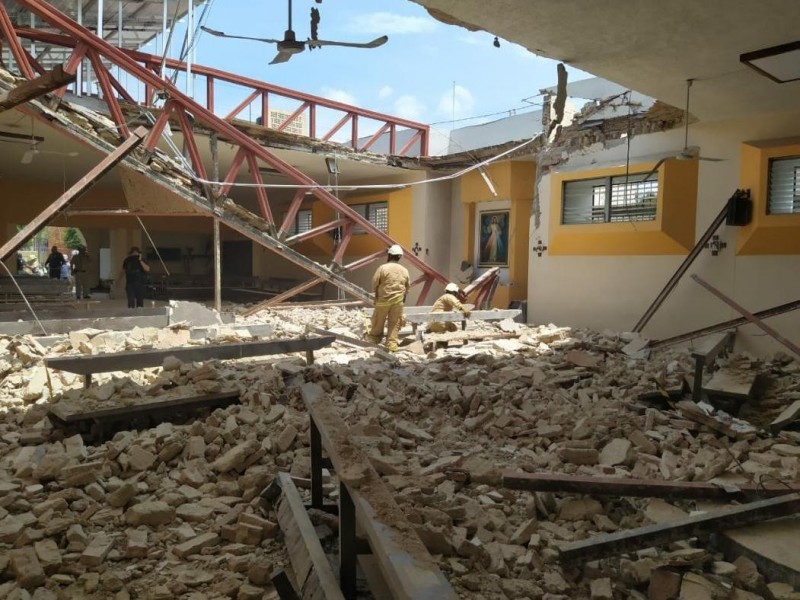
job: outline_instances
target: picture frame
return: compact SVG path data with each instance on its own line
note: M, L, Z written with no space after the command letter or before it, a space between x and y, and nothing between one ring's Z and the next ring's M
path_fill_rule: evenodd
M507 267L509 255L510 210L494 210L479 213L478 252L478 261L479 267Z

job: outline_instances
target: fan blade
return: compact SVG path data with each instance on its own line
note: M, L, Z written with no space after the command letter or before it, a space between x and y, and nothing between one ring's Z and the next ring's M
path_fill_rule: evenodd
M714 162L721 162L727 160L727 159L720 158L716 158L699 156L698 159L700 160Z
M205 26L201 26L202 30L210 34L218 37L222 37L232 39L240 39L253 41L257 41L267 43L276 43L283 40L252 37L228 34L224 33L224 32L212 29Z
M28 164L32 163L34 156L36 153L36 151L32 149L28 149L23 155L21 159L21 164Z
M292 57L293 53L279 51L278 53L269 64L271 65L274 64L284 63L288 61Z
M366 43L355 43L320 40L307 40L306 44L310 47L333 46L360 48L374 48L384 45L388 40L388 36L385 35Z
M673 157L666 157L659 160L651 170L641 181L644 182L648 181L658 170L663 163Z

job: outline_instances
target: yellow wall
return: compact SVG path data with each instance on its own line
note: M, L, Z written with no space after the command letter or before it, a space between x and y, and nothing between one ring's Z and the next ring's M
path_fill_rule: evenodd
M743 143L741 148L740 189L750 189L753 203L753 219L749 225L739 228L737 240L737 255L775 255L800 253L800 214L791 214L771 215L767 214L769 160L773 158L800 156L800 138L789 138L756 142Z
M411 244L412 202L412 190L404 189L388 193L384 193L361 196L342 200L349 206L369 203L386 201L388 208L388 235L405 248L410 248ZM385 244L370 234L357 234L352 236L346 251L346 256L356 258L370 255L382 249L387 248ZM323 234L295 246L299 251L310 254L317 253L331 254L333 250L333 241L330 235ZM333 221L335 217L335 210L321 201L315 201L312 207L312 218L314 227Z
M659 185L656 220L648 221L584 224L561 224L563 183L570 181L624 175L626 171L624 166L585 171L553 174L551 189L550 234L547 251L552 255L657 255L684 254L694 246L697 193L698 161L671 159L664 162L659 169ZM646 173L654 167L656 163L641 163L629 166L629 173Z
M504 200L510 201L509 250L508 281L513 282L513 286L498 286L493 301L492 306L506 308L511 300L524 300L527 296L528 253L529 239L529 224L536 170L535 162L527 161L504 161L489 165L486 169L497 193L497 197L492 196L485 181L477 170L465 174L460 180L459 200L466 206L463 227L463 260L474 262L477 212L476 203Z

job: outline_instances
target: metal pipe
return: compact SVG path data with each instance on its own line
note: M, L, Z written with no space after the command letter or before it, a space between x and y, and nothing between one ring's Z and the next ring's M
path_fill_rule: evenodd
M795 344L764 323L757 317L720 291L694 273L691 277L695 281L729 306L738 312L749 321L761 329L778 342L796 354L800 356L800 348Z
M186 93L190 98L194 98L194 91L192 71L193 55L194 25L194 0L189 0L188 4L187 27L187 45L186 68L186 75L187 79L186 84Z
M633 328L632 331L637 333L641 332L663 303L671 293L689 268L713 235L726 219L729 203L741 193L738 189L725 205L669 280Z
M123 17L122 0L118 0L118 24L117 22L118 28L117 34L118 42L118 47L121 48L123 47L122 30Z
M168 10L168 0L163 0L162 23L162 34L161 47L160 51L162 56L166 56L167 44L167 32Z
M82 59L76 71L76 95L80 96L83 92L83 63ZM80 26L84 25L83 24L83 11L82 0L76 0L77 9L77 21Z

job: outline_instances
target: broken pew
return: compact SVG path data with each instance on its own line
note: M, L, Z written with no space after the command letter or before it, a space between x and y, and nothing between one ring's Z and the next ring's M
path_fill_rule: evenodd
M335 600L344 600L336 578L311 522L299 493L290 475L286 473L278 473L277 482L282 492L277 505L278 523L284 535L284 539L288 552L300 597L304 599Z
M52 423L59 428L77 432L88 440L101 441L107 438L109 434L119 430L144 429L154 426L162 422L185 418L198 410L224 408L240 401L238 390L205 395L139 403L132 405L78 412L70 412L63 402L52 404L47 415Z
M303 399L311 418L312 506L322 504L322 468L321 451L325 450L340 481L339 509L340 585L345 598L351 600L356 597L356 565L359 551L356 524L363 530L381 573L394 598L401 600L455 600L456 594L434 561L412 525L405 517L394 499L393 495L380 478L364 453L349 439L347 427L332 405L326 403L322 387L308 382L300 388Z
M88 388L91 384L92 375L96 373L134 370L161 366L165 358L174 357L184 362L203 361L215 359L220 360L228 360L268 355L306 352L306 359L309 364L313 363L313 351L331 345L335 338L330 336L268 341L252 341L228 344L204 345L157 350L142 350L84 356L49 357L44 359L47 367L77 374L84 375L84 385Z
M671 499L747 500L757 498L774 497L800 492L800 484L775 484L757 485L753 484L717 485L711 482L679 481L669 481L650 479L639 479L608 477L597 477L543 473L508 472L503 474L503 487L516 490L562 492L599 496L650 497Z
M692 386L692 397L693 401L698 402L702 400L703 382L703 371L711 372L714 366L715 361L718 356L732 350L734 345L735 335L732 331L711 336L692 350L692 357L695 361L695 368Z
M599 535L580 541L561 544L558 548L561 560L566 563L574 563L578 561L589 561L638 550L643 548L665 544L699 535L791 515L800 510L800 492L768 499L713 511L666 523L645 526L629 530Z

